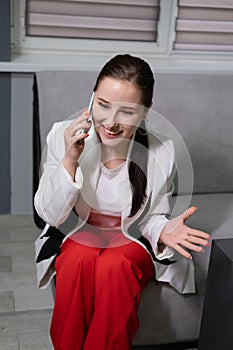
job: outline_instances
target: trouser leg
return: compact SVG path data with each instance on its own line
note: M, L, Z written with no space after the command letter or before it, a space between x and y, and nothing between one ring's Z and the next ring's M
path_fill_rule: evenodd
M132 341L138 327L138 308L140 300L141 291L154 276L154 267L151 258L144 248L134 242L117 247L104 249L99 257L96 265L95 280L95 298L94 313L85 342L84 350L126 350L131 349Z
M58 257L55 264L56 272L56 290L55 303L50 332L53 344L56 350L81 350L93 315L93 311L95 295L95 269L96 261L100 253L101 249L83 245L72 240L68 239L62 246L61 253Z

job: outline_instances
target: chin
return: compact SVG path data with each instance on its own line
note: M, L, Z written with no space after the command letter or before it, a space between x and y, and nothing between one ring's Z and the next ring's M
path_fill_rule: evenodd
M125 139L123 138L112 138L100 137L100 139L102 143L103 144L107 146L112 147L116 146L123 142L124 142Z

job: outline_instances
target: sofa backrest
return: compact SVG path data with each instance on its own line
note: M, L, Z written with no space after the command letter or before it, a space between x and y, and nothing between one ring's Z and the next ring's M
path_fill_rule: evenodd
M153 108L167 119L175 128L184 140L191 157L194 173L194 193L233 192L233 105L233 76L229 75L203 74L181 74L159 73L155 75L156 81ZM36 74L38 88L41 141L42 149L45 144L45 138L53 123L64 119L87 106L96 77L98 72L72 71L43 71ZM163 129L153 117L150 121L150 126L156 133Z

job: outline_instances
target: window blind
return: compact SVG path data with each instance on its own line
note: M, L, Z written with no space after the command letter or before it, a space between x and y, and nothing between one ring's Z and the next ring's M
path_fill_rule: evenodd
M157 35L157 27L159 16L159 0L146 0L142 1L136 0L95 0L91 1L85 0L27 0L26 13L26 35L31 36L59 37L78 38L106 39L119 40L152 41L156 41Z
M233 0L179 0L178 5L178 14L176 22L176 36L174 46L174 50L189 50L212 51L233 51Z

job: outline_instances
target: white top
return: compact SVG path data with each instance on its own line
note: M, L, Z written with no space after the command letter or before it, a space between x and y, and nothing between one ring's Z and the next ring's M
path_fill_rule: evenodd
M128 195L132 193L128 173L128 163L129 162L125 161L116 168L112 170L108 169L102 162L100 170L100 175L97 183L97 187L93 201L92 208L95 211L100 212L103 214L121 216L122 210L128 206L132 201L132 195Z

